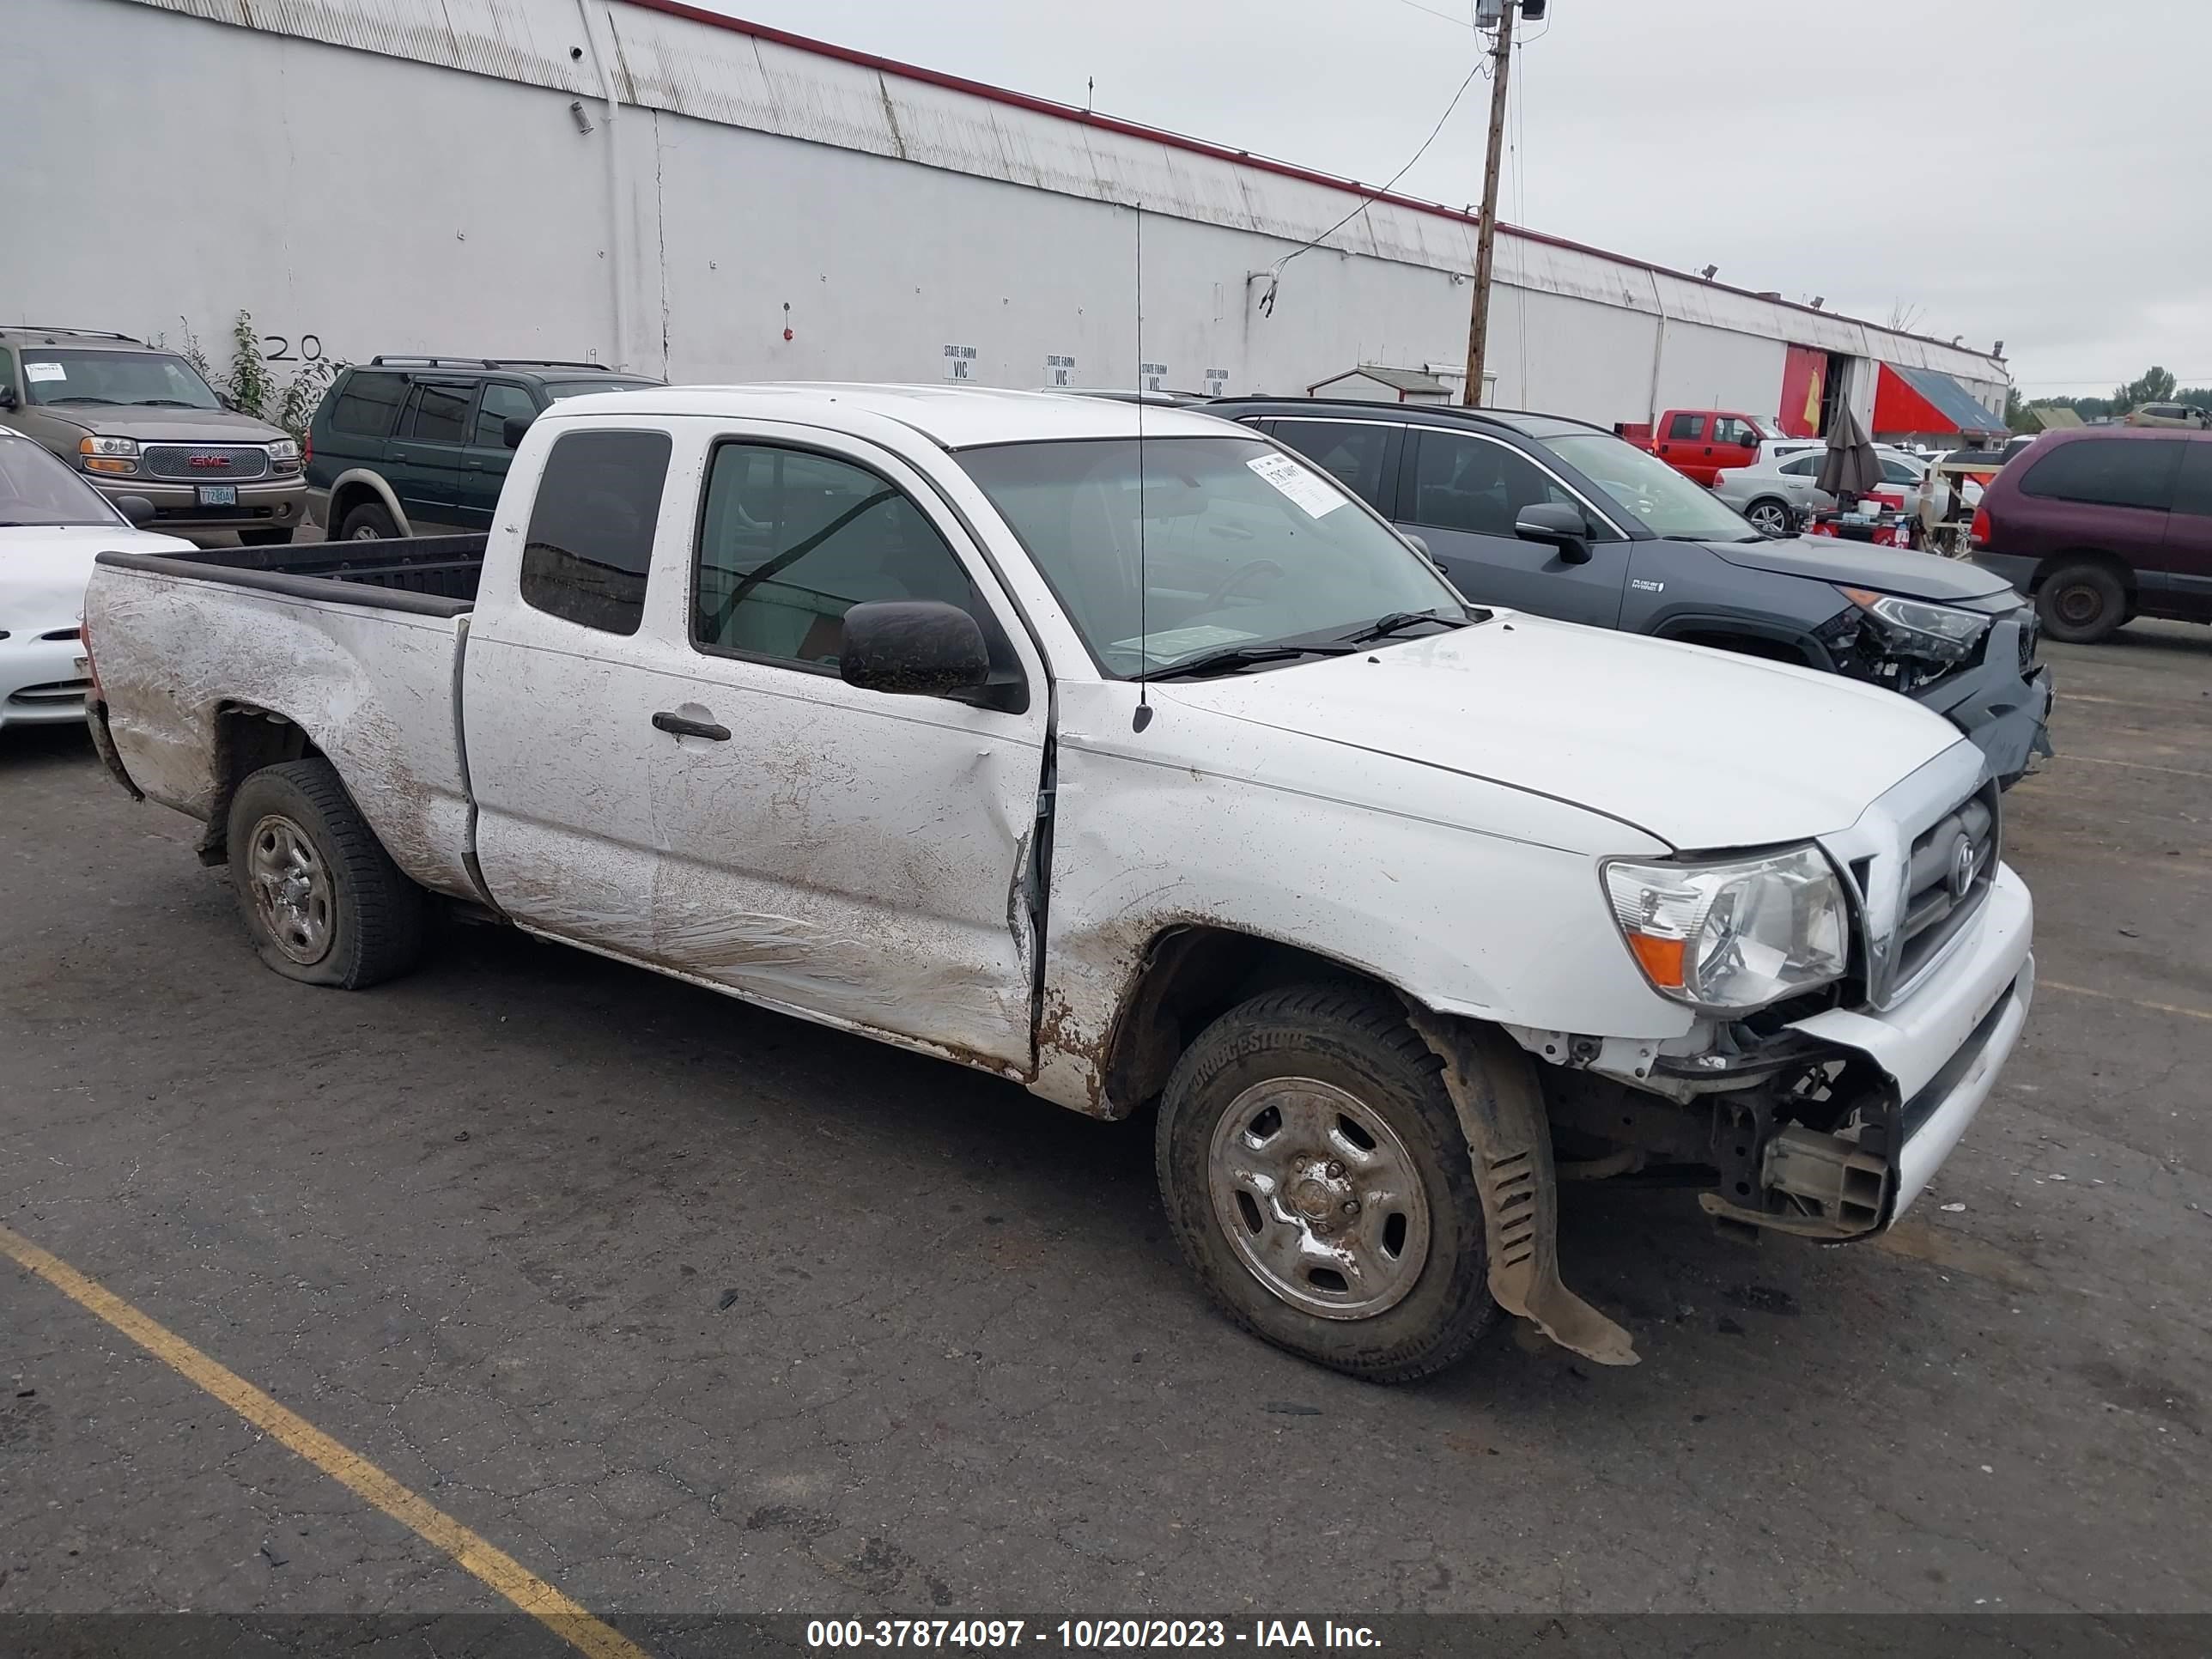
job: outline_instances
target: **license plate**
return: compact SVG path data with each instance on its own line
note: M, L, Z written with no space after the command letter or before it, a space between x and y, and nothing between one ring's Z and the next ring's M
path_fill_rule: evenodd
M204 507L230 507L237 505L237 489L235 485L204 485L197 487L197 498L198 505Z

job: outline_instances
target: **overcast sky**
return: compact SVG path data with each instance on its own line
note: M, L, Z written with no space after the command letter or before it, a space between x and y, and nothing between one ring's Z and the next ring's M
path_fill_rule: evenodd
M2212 0L1555 0L1513 66L1517 151L1501 191L1501 219L1687 270L1717 263L1722 280L1887 323L1896 311L1917 331L1985 347L2000 339L2025 395L2102 394L2155 361L2191 385L2212 385L2212 107L2202 76L2212 57ZM708 0L734 15L1077 105L1094 76L1097 109L1381 185L1418 149L1473 61L1464 0ZM1400 191L1456 205L1480 201L1488 84L1479 80Z

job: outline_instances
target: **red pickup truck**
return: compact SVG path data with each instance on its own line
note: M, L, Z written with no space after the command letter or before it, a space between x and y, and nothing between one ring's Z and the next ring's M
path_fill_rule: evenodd
M1668 410L1654 423L1617 423L1613 430L1626 441L1656 455L1698 483L1710 488L1721 470L1748 465L1757 459L1763 439L1786 437L1775 420L1717 410Z

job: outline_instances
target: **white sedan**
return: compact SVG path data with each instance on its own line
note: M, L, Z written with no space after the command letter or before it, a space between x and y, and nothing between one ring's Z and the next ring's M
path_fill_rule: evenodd
M1836 498L1819 489L1815 482L1826 456L1824 442L1791 441L1801 447L1765 449L1751 465L1717 472L1712 488L1713 493L1770 534L1787 534L1812 513L1833 510ZM1908 503L1928 469L1929 462L1907 452L1881 445L1875 447L1886 490L1901 492ZM1969 507L1979 504L1980 488L1969 483L1965 495Z
M88 679L80 628L85 590L98 552L111 550L137 553L191 553L194 545L180 538L141 531L39 442L0 429L0 727L82 720Z

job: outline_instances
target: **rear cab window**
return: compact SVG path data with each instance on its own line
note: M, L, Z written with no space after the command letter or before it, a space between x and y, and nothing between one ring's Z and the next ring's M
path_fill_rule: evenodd
M641 624L648 573L672 445L668 433L640 429L566 432L556 441L544 464L527 529L520 580L520 598L533 609L597 631L620 635L635 635Z
M1703 434L1705 418L1700 415L1687 413L1676 413L1670 421L1665 436L1671 440L1696 440Z

